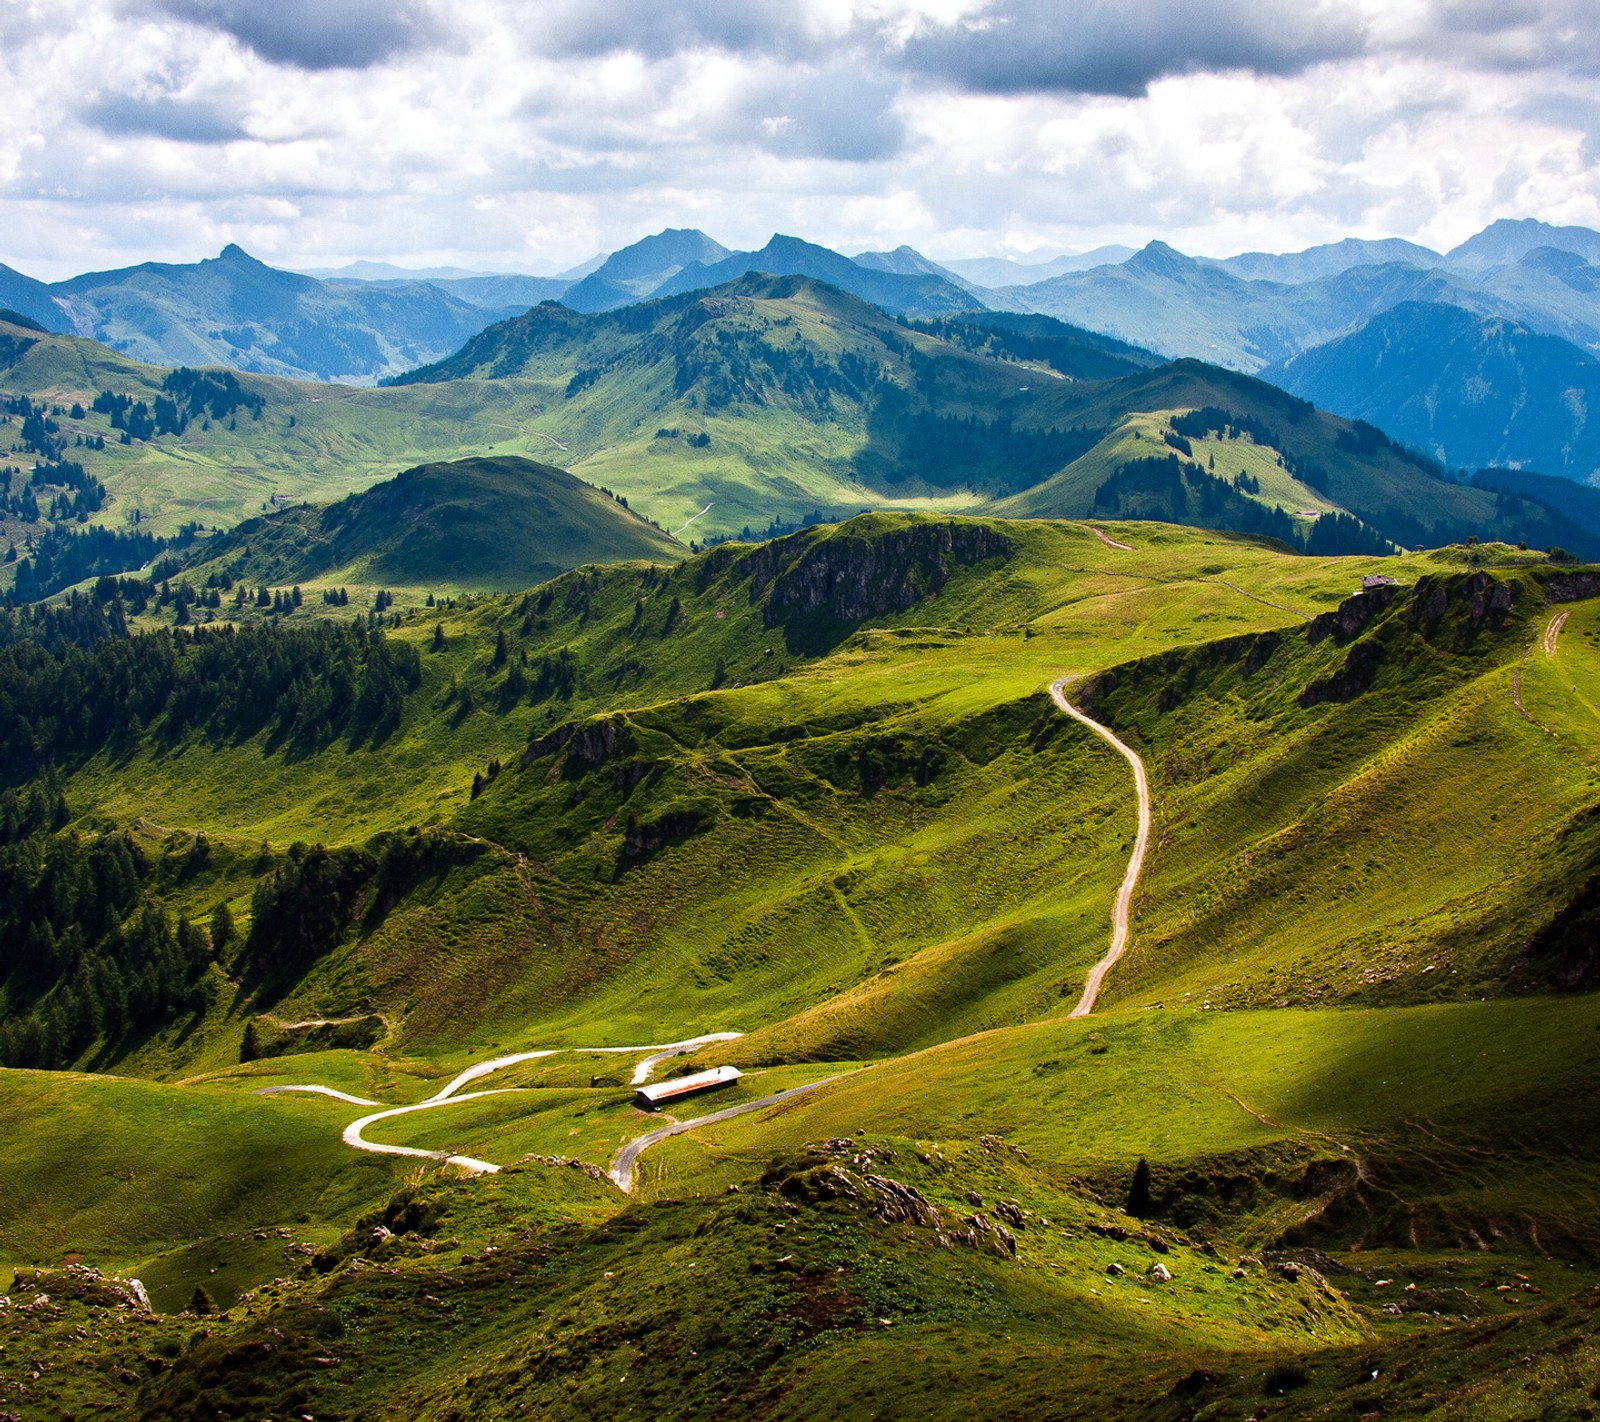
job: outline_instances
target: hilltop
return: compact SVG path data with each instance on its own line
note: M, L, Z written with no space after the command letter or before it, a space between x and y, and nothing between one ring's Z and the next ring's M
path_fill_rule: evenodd
M558 468L515 456L466 459L418 466L331 505L290 509L245 523L196 547L187 575L199 580L210 568L251 584L328 583L507 591L530 587L579 564L679 559L687 550L609 495Z

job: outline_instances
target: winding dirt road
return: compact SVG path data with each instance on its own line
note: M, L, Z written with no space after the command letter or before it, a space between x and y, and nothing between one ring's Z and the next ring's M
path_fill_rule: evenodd
M344 1143L354 1149L373 1153L430 1159L457 1166L475 1174L498 1173L499 1165L445 1151L385 1144L365 1139L364 1130L379 1121L416 1112L525 1089L504 1088L460 1094L462 1087L502 1069L523 1062L555 1055L564 1050L580 1054L647 1054L635 1067L630 1084L642 1085L661 1062L716 1042L735 1040L742 1035L736 1031L703 1035L675 1043L617 1047L543 1049L506 1055L478 1063L460 1072L439 1090L421 1102L378 1110L351 1123L342 1133ZM317 1084L292 1084L259 1088L254 1094L266 1096L289 1093L315 1094L360 1106L381 1106L377 1102ZM632 1159L647 1144L700 1122L689 1122L635 1143L627 1171L630 1179ZM794 1093L788 1092L734 1109L729 1114L738 1114Z
M687 1121L675 1122L639 1137L623 1146L614 1159L607 1173L624 1193L631 1193L635 1162L642 1152L672 1136L751 1112L808 1092L851 1073L842 1073L779 1092L752 1102L745 1103Z
M1552 617L1542 637L1543 649L1547 658L1554 658L1557 653L1560 634L1570 616L1570 610L1563 610Z
M1108 953L1090 970L1080 999L1069 1015L1073 1018L1087 1017L1092 1012L1105 977L1124 953L1129 939L1132 899L1144 865L1151 829L1151 802L1146 769L1140 756L1109 729L1076 708L1066 698L1064 688L1074 678L1067 676L1053 683L1049 689L1053 701L1062 712L1086 726L1123 756L1133 770L1138 800L1138 830L1133 850L1113 907L1113 931Z

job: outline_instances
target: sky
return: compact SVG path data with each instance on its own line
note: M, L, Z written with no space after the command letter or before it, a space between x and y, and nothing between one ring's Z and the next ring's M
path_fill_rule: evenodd
M195 261L233 242L278 267L336 266L357 259L551 274L666 227L699 227L730 247L755 248L780 231L853 253L908 244L936 258L1046 255L1158 238L1195 255L1291 250L1344 237L1403 237L1445 250L1501 216L1600 226L1600 6L1584 0L646 0L0 0L0 261L45 280L147 260Z

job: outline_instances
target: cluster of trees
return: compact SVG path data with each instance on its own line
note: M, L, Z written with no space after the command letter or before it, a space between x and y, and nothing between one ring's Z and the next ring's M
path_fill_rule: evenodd
M0 650L22 642L56 655L67 647L88 648L109 637L127 635L125 597L129 591L148 596L148 584L105 578L98 580L92 595L73 593L63 605L0 606ZM0 715L8 708L0 701Z
M1009 491L1037 483L1087 453L1101 440L1103 432L1085 427L1029 429L1016 427L1007 414L992 420L944 415L927 410L902 413L895 422L903 472L940 487L966 486L996 478L1003 478Z
M108 491L99 479L89 474L77 462L42 460L25 479L24 470L13 466L0 466L0 517L9 516L23 522L34 523L44 518L54 522L73 520L81 523L104 506ZM58 493L49 495L47 507L42 511L38 500L41 492L51 488L60 489Z
M63 527L50 528L38 541L31 558L22 558L18 563L10 600L17 602L31 602L46 598L68 586L87 579L126 572L143 566L168 544L165 539L138 531L126 532L91 525L78 531Z
M1242 474L1230 483L1173 454L1125 462L1096 491L1094 510L1109 516L1187 521L1192 516L1212 526L1276 539L1301 552L1319 556L1386 555L1394 550L1389 539L1360 519L1342 512L1319 517L1305 536L1282 506L1269 506L1243 495L1250 484L1260 485Z
M215 991L212 935L182 917L175 922L150 894L154 865L127 835L85 836L36 833L0 847L0 976L7 1011L0 1018L0 1063L14 1067L54 1068L64 1065L101 1038L110 1039L208 1008Z
M30 481L22 478L24 471L12 466L0 467L0 517L8 516L26 523L35 523L41 520L41 511Z
M53 649L33 640L16 640L0 648L0 778L20 784L54 765L64 765L150 731L170 740L196 730L241 739L266 730L275 739L307 750L347 734L352 743L382 740L399 722L406 694L421 683L420 659L409 645L389 641L357 620L346 626L319 624L297 628L279 623L244 629L220 626L136 636L109 635L88 645L62 637Z
M1259 446L1283 452L1282 442L1276 431L1254 416L1244 415L1218 406L1207 406L1172 417L1170 429L1177 435L1191 439L1202 439L1215 435L1223 439L1248 438Z
M1386 452L1416 467L1433 478L1443 481L1448 477L1445 468L1433 459L1394 441L1382 430L1365 421L1355 419L1350 430L1341 430L1336 436L1336 447L1344 451L1362 455Z
M1163 457L1138 459L1123 463L1096 491L1093 511L1110 516L1163 519L1182 523L1194 518L1213 526L1278 539L1297 548L1298 536L1293 519L1280 506L1269 506L1245 497L1234 485L1173 454Z
M162 381L162 394L155 396L153 408L127 394L104 390L95 395L92 410L108 416L111 426L122 432L122 443L149 439L164 434L181 435L196 418L208 429L212 420L229 419L231 428L236 427L237 414L242 411L259 421L267 403L262 395L245 390L231 372L182 368L170 372Z

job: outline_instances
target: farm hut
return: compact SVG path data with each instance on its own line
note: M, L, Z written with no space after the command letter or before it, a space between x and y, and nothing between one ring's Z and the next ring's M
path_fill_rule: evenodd
M657 1110L669 1103L705 1092L725 1087L740 1079L743 1073L731 1066L721 1066L713 1069L637 1088L634 1103L642 1109Z

